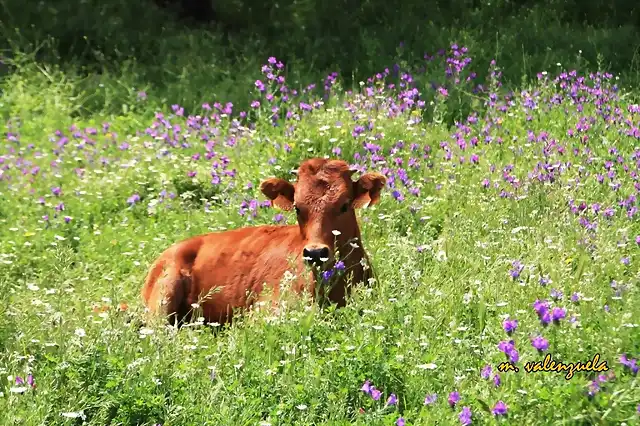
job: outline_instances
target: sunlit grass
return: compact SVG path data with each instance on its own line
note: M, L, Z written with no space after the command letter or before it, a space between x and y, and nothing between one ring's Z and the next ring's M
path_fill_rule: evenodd
M474 424L576 424L637 422L640 397L636 360L640 351L638 273L640 234L637 208L640 111L612 75L575 72L540 74L537 82L513 94L502 86L499 64L493 64L485 81L476 81L467 50L455 45L427 62L428 74L408 68L373 76L354 92L346 92L334 76L318 83L319 93L288 86L274 57L255 73L248 88L254 104L247 112L214 99L187 115L179 104L162 110L135 87L122 114L74 118L79 99L68 94L77 82L60 71L25 70L3 81L2 111L8 118L0 159L0 306L0 408L3 424L212 424L459 424L471 416ZM379 279L371 288L360 287L345 309L322 311L307 300L290 299L281 312L260 311L239 319L231 328L194 324L177 332L159 320L147 322L138 293L148 266L167 245L194 234L264 223L294 223L295 215L273 210L256 189L265 176L286 176L303 158L326 155L343 158L361 169L382 171L390 180L379 205L359 212L364 241ZM604 373L577 372L570 381L561 373L524 373L525 362L543 360L545 352L564 362L586 362L598 353L611 369ZM498 373L497 364L516 358L520 373ZM445 122L465 108L471 112L449 129Z

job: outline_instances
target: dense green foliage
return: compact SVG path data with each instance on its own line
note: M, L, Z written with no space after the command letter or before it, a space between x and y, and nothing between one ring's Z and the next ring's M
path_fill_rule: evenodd
M636 88L637 15L615 16L579 27L582 16L554 1L527 11L505 2L475 6L468 2L402 4L401 14L364 2L357 15L345 4L343 14L308 3L281 4L282 15L265 19L271 9L238 12L226 3L227 23L244 15L257 30L248 36L240 23L227 35L170 21L169 14L145 3L43 2L29 14L20 13L18 0L4 0L2 30L9 44L3 58L0 111L5 126L0 147L0 424L182 425L381 424L385 425L471 424L637 424L640 420L638 364L640 353L640 228L638 221L640 113ZM390 178L379 205L358 211L365 244L380 280L370 288L359 288L345 309L322 309L307 299L290 298L282 312L255 311L227 328L194 324L178 331L146 318L138 294L149 264L170 243L200 233L262 223L295 223L294 215L273 210L255 188L266 176L284 176L305 157L327 155L344 158L362 169L383 172ZM568 381L562 373L524 373L526 362L542 360L546 353L563 362L589 361L597 353L609 364L607 373L578 372ZM496 366L511 358L521 371L499 374ZM509 10L517 15L502 19L496 14ZM367 380L376 390L362 391Z
M520 84L522 78L544 70L555 72L558 63L567 68L604 69L624 76L627 83L637 85L638 51L640 32L639 11L630 0L604 1L520 1L436 0L403 2L401 6L386 1L332 2L305 0L288 0L276 2L234 1L215 3L216 21L206 25L175 22L170 9L159 9L152 0L136 1L61 0L35 3L33 8L25 9L22 0L3 0L1 8L5 19L0 19L0 42L8 64L16 62L20 71L35 58L44 66L61 66L66 75L78 77L78 84L69 88L78 99L76 113L90 114L99 111L121 114L122 103L129 103L136 88L148 91L150 103L167 107L175 102L191 112L205 100L231 100L242 109L248 106L252 74L270 54L287 64L287 77L290 84L301 87L319 80L332 72L338 72L348 87L401 60L416 66L422 65L424 54L432 55L454 40L475 52L475 66L482 79L491 59L496 59L502 66L506 83ZM35 52L34 56L23 57L16 52Z

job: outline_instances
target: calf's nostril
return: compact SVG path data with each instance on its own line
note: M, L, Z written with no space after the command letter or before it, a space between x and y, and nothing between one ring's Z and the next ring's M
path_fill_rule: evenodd
M309 258L314 258L316 255L315 251L317 250L304 248L303 251L303 256Z
M315 248L311 249L305 248L303 250L303 256L306 261L312 263L319 264L324 262L328 260L329 256L329 250L326 246L321 248Z
M329 256L329 249L325 247L319 250L319 258L324 261L328 260Z

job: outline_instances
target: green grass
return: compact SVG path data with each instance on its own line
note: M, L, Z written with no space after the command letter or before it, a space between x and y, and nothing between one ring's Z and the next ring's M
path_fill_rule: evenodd
M599 69L611 71L624 78L625 83L638 88L638 42L640 31L632 14L603 16L594 0L589 18L583 23L577 13L580 8L551 0L533 5L523 5L524 1L501 0L483 3L467 0L438 0L407 2L399 9L387 2L330 2L303 0L280 1L275 8L271 2L216 2L220 21L207 26L188 26L177 22L148 0L133 3L120 0L110 2L61 0L44 3L25 13L22 0L2 0L0 8L8 18L0 21L0 73L21 74L21 80L41 87L31 79L56 79L54 70L59 69L74 83L64 92L74 97L72 115L86 119L98 114L122 115L124 105L131 107L139 90L147 91L149 111L179 103L188 112L198 110L203 102L231 102L245 110L253 99L250 91L255 72L270 54L285 62L287 79L291 87L299 89L312 82L318 83L331 72L339 72L348 88L357 87L359 82L395 64L422 65L424 54L432 55L454 41L475 51L474 64L480 78L484 78L490 61L495 58L503 69L505 84L519 86L524 75L529 78L543 70L555 72L559 63L566 69ZM622 14L627 5L616 5L617 14ZM603 1L601 7L611 7L612 3ZM40 70L33 69L34 60L40 65ZM220 26L227 28L225 36Z
M629 107L637 101L635 69L601 83L605 94L588 90L598 63L583 63L574 52L528 53L512 61L497 59L505 74L530 77L501 87L487 66L495 50L466 36L444 33L437 49L454 41L468 47L474 62L460 73L461 85L446 78L442 61L428 62L426 74L411 68L418 60L397 62L412 75L426 105L389 116L399 103L397 91L382 88L378 98L365 95L379 85L365 83L350 94L339 80L325 104L309 112L299 107L300 99L312 104L320 99L317 92L287 102L276 92L274 104L299 116L274 127L270 121L271 108L254 87L264 60L251 57L235 61L196 52L204 45L217 52L221 45L187 33L177 47L160 46L176 56L149 66L130 61L95 72L69 64L58 66L30 55L11 54L13 67L1 82L0 110L7 124L0 154L0 424L50 424L179 425L394 424L401 415L409 425L458 424L462 406L471 407L474 424L638 424L639 378L618 361L621 354L637 359L640 354L639 227L636 176L640 113ZM149 264L172 242L205 232L273 222L278 210L248 205L263 198L256 189L263 178L283 174L308 156L336 155L380 172L390 167L396 186L385 190L380 205L359 211L363 239L380 280L369 289L360 287L344 309L324 311L308 300L292 298L283 313L256 312L223 329L195 325L174 331L158 320L139 328L145 314L138 294ZM592 398L587 393L597 375L580 371L569 381L561 373L524 373L524 363L543 359L529 341L538 334L546 337L554 360L587 362L598 352L611 368ZM583 99L572 103L569 89L534 78L545 69L551 80L570 58L586 78L584 85L572 77L563 78ZM494 384L495 367L506 358L497 345L512 338L519 353L520 373L500 373L500 387ZM566 309L566 319L543 328L531 305L539 298ZM237 122L215 111L214 103L235 102L233 118L256 98L264 105ZM322 91L324 74L302 71L309 64L298 62L299 79L286 75L291 88L300 89L313 80ZM473 93L473 84L463 82L472 68L499 101L488 106L489 92ZM387 164L374 164L364 141L378 145ZM366 379L383 392L378 402L360 390ZM505 317L518 319L518 328L509 339L502 327ZM498 400L508 405L506 419L490 414ZM551 175L540 164L557 165L553 182L541 182L537 177ZM605 30L584 29L592 40L605 40ZM430 87L431 80L448 88L446 99ZM622 119L607 122L607 108L621 111ZM219 185L210 183L213 162L218 162ZM457 390L462 399L450 409L447 396ZM199 130L190 115L210 118ZM384 407L391 392L398 397L398 406ZM15 384L32 373L36 386ZM518 278L511 275L515 260L523 264ZM486 364L494 368L489 380L480 376ZM437 393L434 405L423 405L426 395ZM533 111L522 89L530 93L538 107ZM462 130L449 126L455 119L467 124ZM173 104L185 107L184 117L170 108ZM397 169L406 169L408 181L403 183ZM561 300L552 299L552 289L563 293ZM83 413L81 418L65 417L62 413ZM598 225L590 230L579 218ZM214 112L200 107L208 101ZM504 99L510 87L516 95ZM127 202L136 193L140 202ZM585 121L589 128L574 130ZM612 207L612 218L602 213Z

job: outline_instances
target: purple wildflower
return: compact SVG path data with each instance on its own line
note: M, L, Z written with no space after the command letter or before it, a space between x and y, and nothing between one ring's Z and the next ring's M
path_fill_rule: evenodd
M541 336L537 336L533 338L531 342L533 347L537 349L539 352L543 352L548 349L549 345L548 341L543 337Z
M495 387L499 387L501 383L501 380L499 375L497 374L495 374L493 378L493 380Z
M140 201L140 197L137 193L132 195L127 199L127 203L131 205L133 205Z
M375 386L371 386L371 390L370 394L373 399L377 401L378 400L379 400L382 393L377 388L376 390Z
M536 300L533 305L534 310L535 310L539 317L543 314L548 311L549 307L548 301L544 300Z
M543 327L545 327L552 321L551 313L547 310L543 312L539 319Z
M424 402L424 405L431 405L435 403L437 399L437 395L435 392L434 394L430 394L426 395Z
M397 399L396 395L392 393L389 397L386 403L386 405L396 405L397 403Z
M558 307L554 307L551 314L554 324L559 324L560 320L565 318L566 316L566 311L564 308Z
M520 275L524 267L519 260L515 260L512 264L512 269L510 270L510 274L511 276L514 280L520 277Z
M481 371L481 377L484 379L489 379L490 376L492 371L492 368L489 364L485 365Z
M472 413L470 407L466 406L465 405L459 415L459 419L462 425L467 426L465 425L470 425L472 422L471 417L472 419Z
M505 341L501 341L498 345L498 349L504 353L510 361L514 363L519 361L519 354L515 347L514 341L510 340L509 342Z
M623 365L628 367L630 366L630 362L626 354L621 354L619 358L619 362Z
M637 359L628 359L625 354L624 354L620 356L620 361L626 368L630 369L631 373L635 376L638 372L640 368L640 367L637 362Z
M458 401L459 403L460 397L459 392L455 391L450 393L448 398L448 402L451 407L455 407Z
M511 349L515 348L515 343L512 339L507 342L503 340L499 343L498 344L498 349L503 352L506 353L510 351Z
M501 415L499 416L505 415L507 414L508 408L506 404L502 401L500 399L495 405L492 410L492 414L496 416Z
M397 201L402 202L405 198L403 194L399 191L398 190L394 190L392 193L392 195Z
M516 330L518 325L518 321L516 320L508 319L503 322L503 327L505 331L508 335L510 335Z
M556 290L558 289L553 288L550 293L550 295L553 299L557 300L561 300L562 299L564 295L562 291Z

